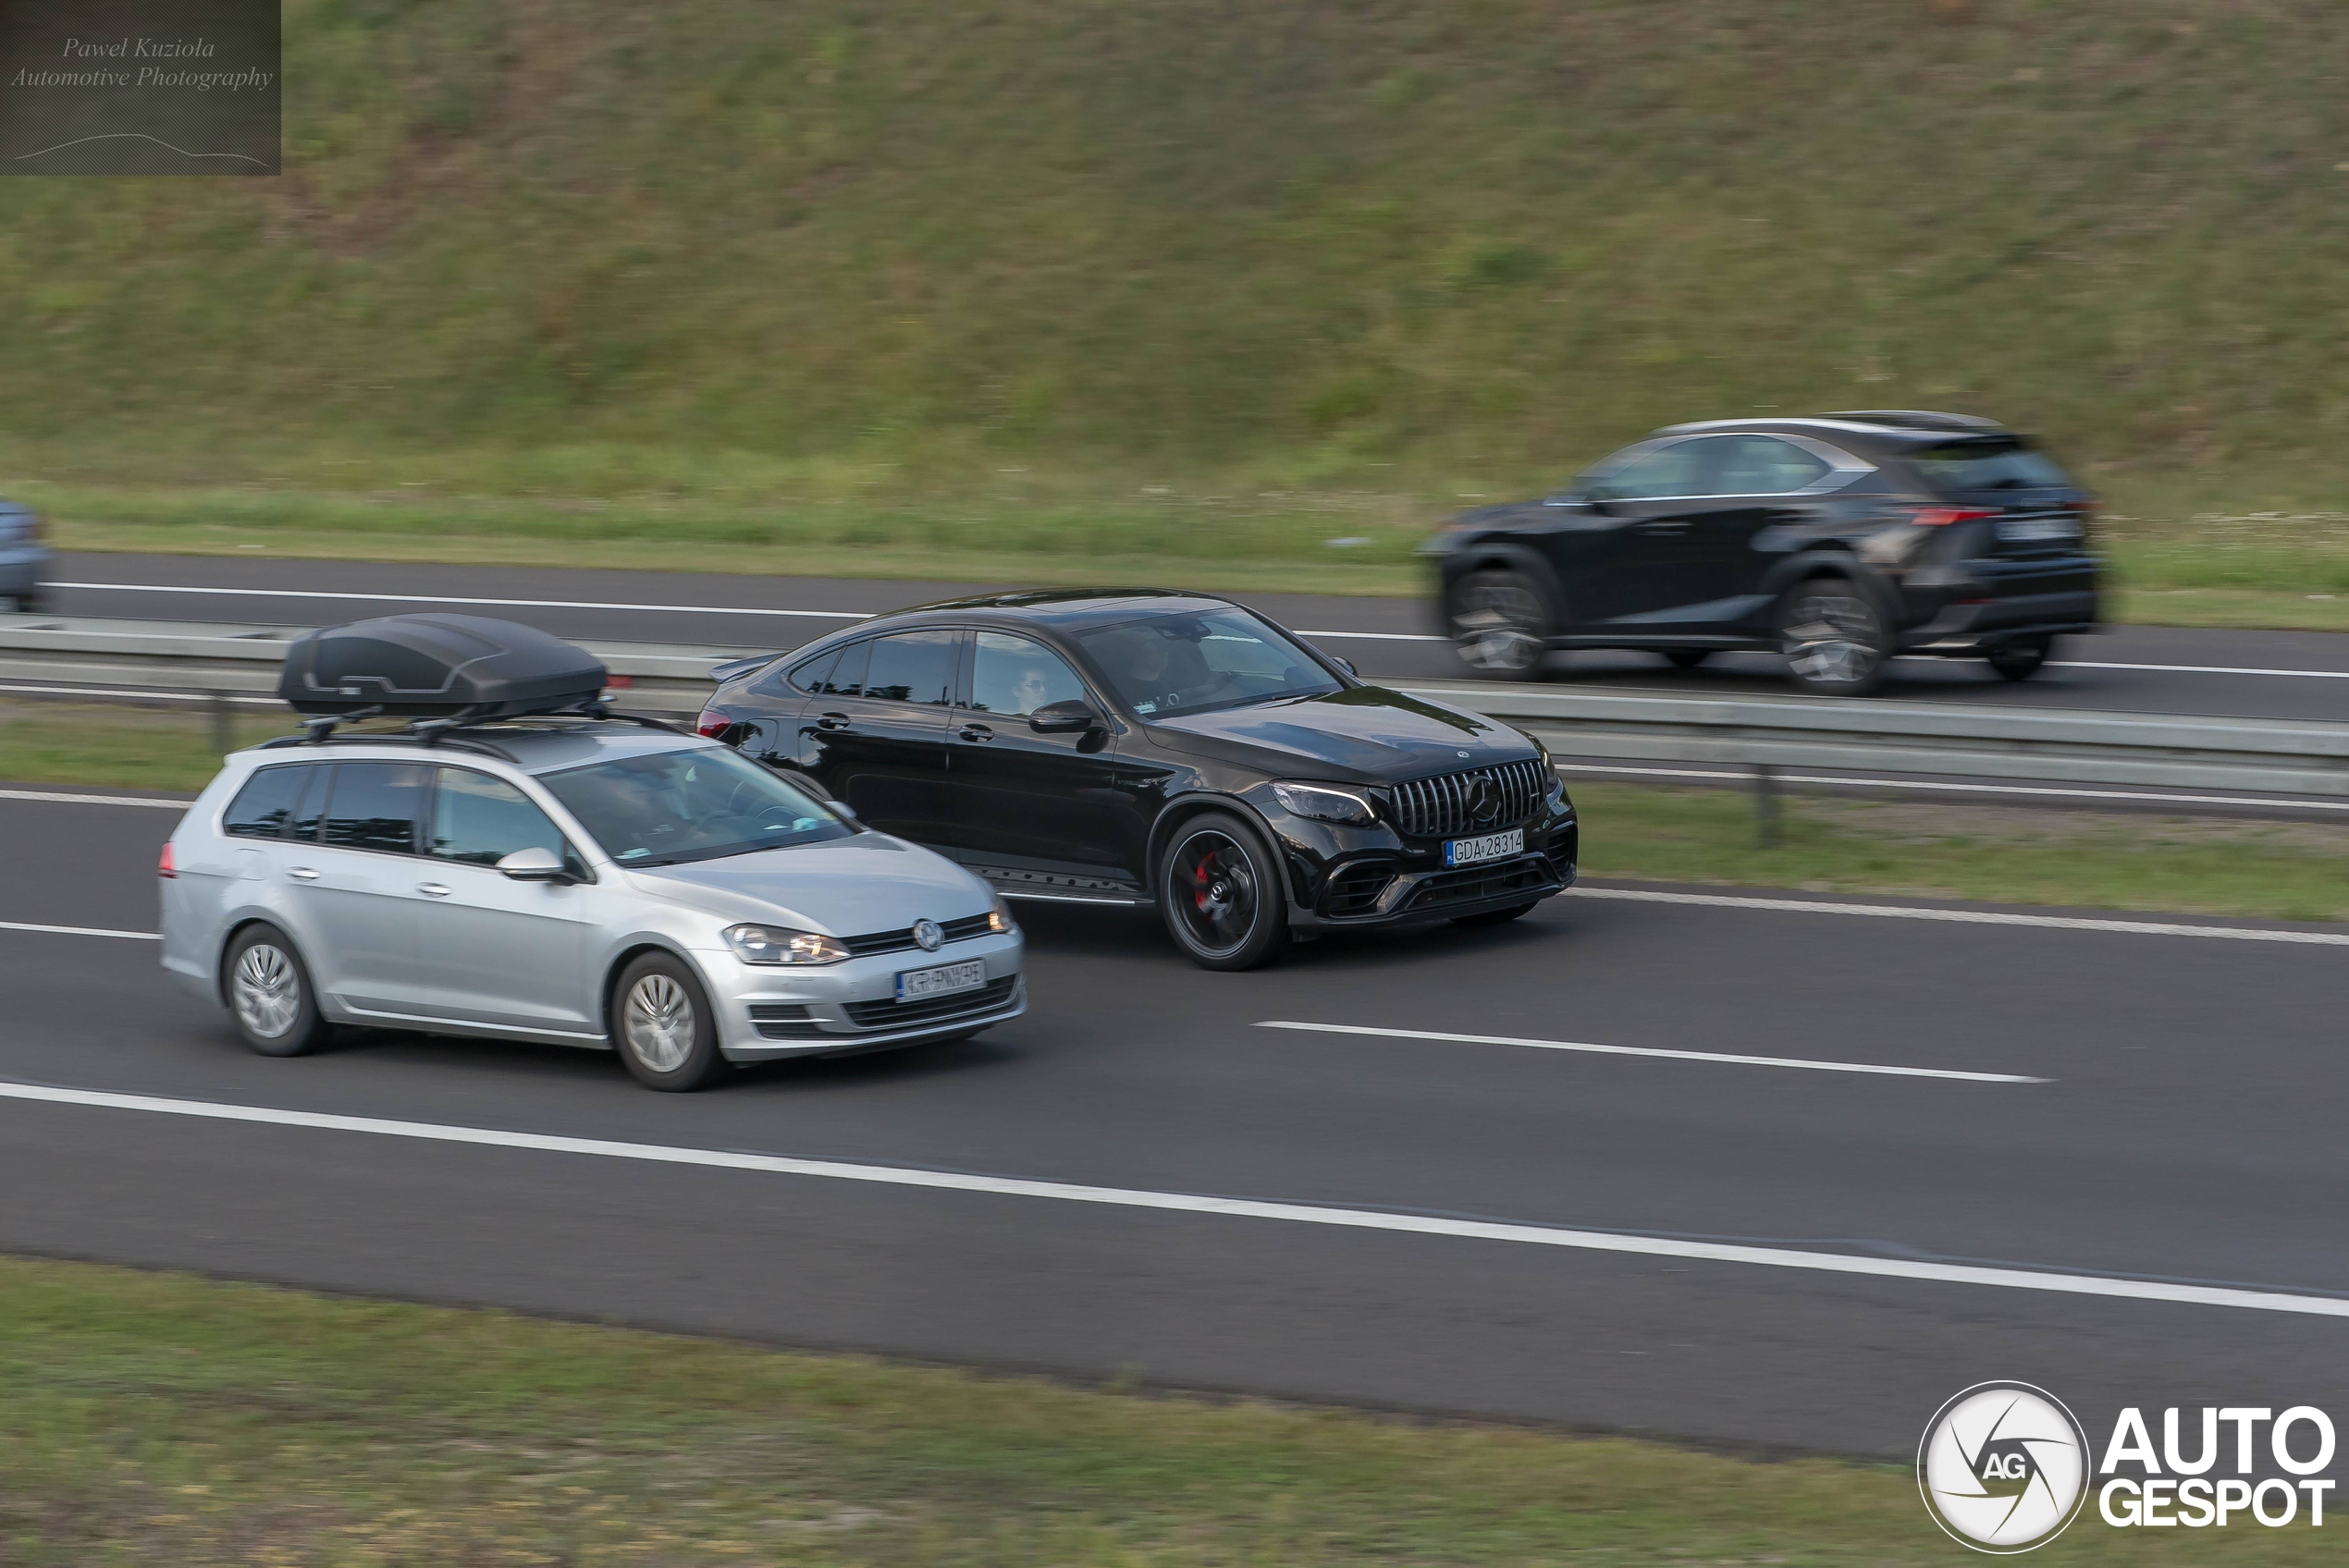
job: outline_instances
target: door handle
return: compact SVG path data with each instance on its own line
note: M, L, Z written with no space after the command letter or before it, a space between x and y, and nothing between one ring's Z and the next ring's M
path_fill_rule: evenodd
M317 870L305 867L293 867L289 869L288 875L294 878L306 881L314 881L321 876Z
M848 716L839 713L825 713L817 719L817 728L826 730L838 731L849 729L852 722Z
M416 885L418 891L429 897L437 898L448 897L451 891L449 886L434 882L422 882Z
M1684 521L1653 521L1642 525L1641 532L1653 534L1673 534L1685 532L1689 525Z
M970 723L963 726L956 732L959 738L967 741L984 741L993 739L994 731L985 724Z

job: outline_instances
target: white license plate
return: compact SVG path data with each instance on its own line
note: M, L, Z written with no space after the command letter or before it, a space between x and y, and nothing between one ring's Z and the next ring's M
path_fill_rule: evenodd
M1446 866L1464 866L1519 856L1524 852L1524 836L1522 828L1481 837L1448 840L1445 845L1445 863Z
M2059 517L2027 518L2001 520L1997 526L1998 536L2002 540L2011 542L2038 542L2072 539L2078 536L2079 524L2072 519Z
M979 988L986 984L986 966L984 961L970 961L922 970L901 972L896 975L896 1000L904 1002Z

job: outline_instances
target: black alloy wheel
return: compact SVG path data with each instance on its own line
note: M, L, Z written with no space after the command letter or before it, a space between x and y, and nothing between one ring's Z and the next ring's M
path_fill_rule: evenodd
M2029 679L2044 666L2052 653L2052 639L2017 640L1989 654L1986 658L1992 669L2009 681L2019 681Z
M1448 595L1447 620L1460 657L1476 669L1501 679L1531 679L1538 674L1547 654L1554 618L1543 589L1529 574L1513 569L1496 568L1471 571L1455 582Z
M1860 696L1875 692L1884 677L1889 641L1882 616L1856 584L1842 577L1822 576L1804 581L1789 593L1781 606L1778 622L1781 647L1795 680L1807 690L1824 695Z
M1663 651L1666 657L1675 668L1685 670L1696 668L1709 657L1711 650L1699 648L1676 648Z
M1160 912L1170 933L1194 962L1211 970L1239 971L1258 966L1274 957L1287 943L1286 900L1276 863L1260 835L1236 816L1216 811L1193 818L1175 829L1161 860L1158 880Z

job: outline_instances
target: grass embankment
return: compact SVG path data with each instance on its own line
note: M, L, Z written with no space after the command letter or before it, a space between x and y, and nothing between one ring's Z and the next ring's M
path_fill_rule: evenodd
M1226 586L1408 587L1407 551L1431 520L1481 499L1534 494L1627 437L1676 419L1774 410L1954 404L2037 429L2129 519L2342 511L2348 379L2335 281L2349 222L2349 135L2331 64L2349 53L2349 10L2287 0L1933 1L1857 7L1824 0L1220 6L810 2L402 6L286 6L287 175L279 180L15 180L0 188L0 484L54 510L75 543L571 561L609 558L1028 582L1113 574ZM2323 593L2290 527L2263 556L2122 557L2143 588ZM2200 601L2148 599L2152 613L2203 614Z
M1757 1464L1633 1441L1110 1392L473 1312L374 1304L80 1265L0 1260L0 1560L20 1564L336 1564L428 1568L455 1563L698 1564L1314 1565L1703 1562L1949 1563L1957 1550L1925 1518L1907 1467L1812 1461ZM2320 1532L2239 1528L2184 1542L2111 1531L2089 1518L2044 1552L2046 1562L2329 1562Z
M1782 802L1782 844L1758 849L1752 803L1742 791L1568 780L1584 817L1583 870L1588 876L2316 921L2349 921L2349 824L2267 823L1789 795ZM0 701L0 780L195 791L217 771L209 722L201 715L103 708L78 709ZM282 717L239 717L240 745L289 731Z

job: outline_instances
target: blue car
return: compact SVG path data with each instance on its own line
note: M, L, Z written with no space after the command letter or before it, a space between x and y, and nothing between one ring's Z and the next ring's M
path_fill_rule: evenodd
M46 543L46 525L41 518L27 508L0 497L0 611L37 613L45 608L43 582L50 574L53 556Z

